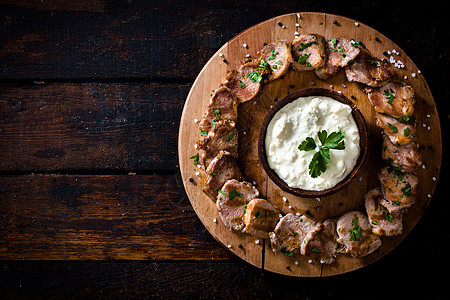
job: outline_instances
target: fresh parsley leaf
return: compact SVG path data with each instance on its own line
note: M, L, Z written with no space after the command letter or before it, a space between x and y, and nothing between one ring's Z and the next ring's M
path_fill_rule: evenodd
M310 250L314 253L320 253L320 250L316 247L314 247Z
M309 175L314 178L318 177L327 170L327 165L330 161L330 149L341 150L345 149L345 141L344 139L345 135L340 131L332 132L329 136L325 130L318 132L318 137L321 143L319 147L319 151L315 153L308 167L309 169ZM312 137L308 137L299 145L298 149L302 151L310 151L316 149L317 145Z
M251 81L251 82L255 83L253 82L261 82L262 78L262 74L257 71L253 71L249 73L248 72L247 76Z
M244 89L246 86L241 80L240 81L239 79L240 87Z
M316 144L313 138L309 137L307 137L299 146L298 148L299 150L308 151L314 150L316 148Z
M206 131L202 129L200 131L200 135L203 136L207 136L207 131Z

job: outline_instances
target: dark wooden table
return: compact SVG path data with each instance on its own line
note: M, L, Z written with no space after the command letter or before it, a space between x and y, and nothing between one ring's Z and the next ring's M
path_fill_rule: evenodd
M1 298L226 298L284 298L315 299L348 297L354 299L428 296L434 299L444 298L448 293L448 246L449 178L448 149L444 142L444 161L439 185L430 205L413 231L398 247L378 262L360 270L329 278L291 278L262 271L234 257L214 240L199 221L186 196L178 170L177 145L178 126L185 99L194 80L204 64L225 42L243 30L259 22L284 13L307 11L322 11L354 18L380 31L406 51L425 76L438 106L445 143L448 133L450 114L448 72L450 65L450 25L443 1L409 1L407 6L391 2L285 1L137 1L79 0L75 1L33 0L0 0L0 284Z

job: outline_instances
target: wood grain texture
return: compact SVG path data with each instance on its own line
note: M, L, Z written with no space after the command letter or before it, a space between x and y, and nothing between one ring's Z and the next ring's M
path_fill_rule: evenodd
M347 82L342 70L338 74L326 81L321 81L311 72L300 73L292 70L281 79L264 86L263 90L255 99L239 106L238 129L245 129L249 132L246 136L240 135L239 150L242 171L250 181L254 180L262 195L285 213L292 212L308 213L315 221L338 216L350 210L364 210L362 198L367 191L379 185L375 175L381 166L381 152L380 131L375 124L375 113L363 90L364 86L353 82ZM225 44L210 60L202 70L193 85L186 101L180 125L179 144L180 167L187 192L196 213L214 237L224 244L235 244L250 237L211 229L218 227L211 220L218 215L213 202L201 192L201 187L187 185L185 180L195 173L190 156L194 155L195 150L192 146L199 137L199 131L193 120L200 117L208 104L210 91L217 88L224 79L227 71L238 68L247 53L254 57L264 43L280 40L292 40L295 29L302 33L318 33L328 38L337 37L346 37L362 41L374 56L381 58L387 49L397 49L400 53L397 59L401 59L407 67L397 71L399 77L414 88L417 101L415 115L419 124L426 122L433 130L418 126L418 143L423 146L422 159L427 168L418 170L421 189L418 202L407 213L404 220L404 233L396 238L383 238L383 245L378 252L366 257L355 259L341 255L336 266L323 266L319 264L310 264L307 257L288 258L280 254L276 255L271 251L269 243L265 242L264 269L283 274L297 276L327 276L346 272L363 267L375 261L389 252L406 236L419 219L431 199L426 195L433 195L436 184L431 178L439 174L442 156L442 146L439 120L434 100L423 76L412 78L410 74L419 70L405 53L395 44L379 32L361 23L356 26L355 20L330 14L316 13L301 13L301 18L297 19L296 14L283 15L258 24L243 32ZM354 95L356 105L365 117L368 126L370 143L367 163L358 178L345 189L333 195L325 197L320 200L296 197L281 191L266 175L258 159L257 144L260 124L266 113L276 99L280 99L292 91L313 86L340 91L349 98ZM225 64L217 54L222 52L229 63ZM247 255L234 252L248 262ZM287 203L281 200L283 196L287 198ZM300 23L300 29L296 28L295 23ZM192 150L185 151L190 145Z
M21 176L0 176L0 260L7 260L208 260L232 260L231 255L214 240L196 217L185 194L179 176L171 175L66 175L25 175Z
M22 85L14 84L0 85L0 171L42 171L51 172L65 170L109 170L138 171L162 170L166 173L177 171L176 136L182 105L190 86L189 84L136 83L68 83L32 84Z

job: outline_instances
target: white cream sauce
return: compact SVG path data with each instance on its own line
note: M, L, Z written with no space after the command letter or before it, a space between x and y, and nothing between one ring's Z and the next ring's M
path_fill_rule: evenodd
M268 125L265 141L266 152L269 165L290 187L316 191L324 190L334 186L345 178L354 168L360 153L360 138L358 128L352 114L351 107L331 98L322 96L310 96L308 97L301 97L286 105L276 113ZM310 177L308 166L318 149L311 151L300 151L297 146L308 137L312 137L315 141L317 146L321 144L317 135L319 131L326 130L328 134L340 130L345 133L345 150L330 149L331 158L326 171L316 178Z

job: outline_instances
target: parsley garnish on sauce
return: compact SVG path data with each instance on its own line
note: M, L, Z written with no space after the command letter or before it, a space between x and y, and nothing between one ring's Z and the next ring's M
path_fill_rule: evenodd
M344 133L339 130L328 135L326 130L323 130L318 133L318 137L321 143L318 147L319 151L315 153L308 167L309 169L309 175L314 178L318 177L327 170L327 165L330 161L330 149L341 150L345 149ZM298 147L299 150L304 151L310 151L315 150L317 146L314 139L311 137L307 137Z

